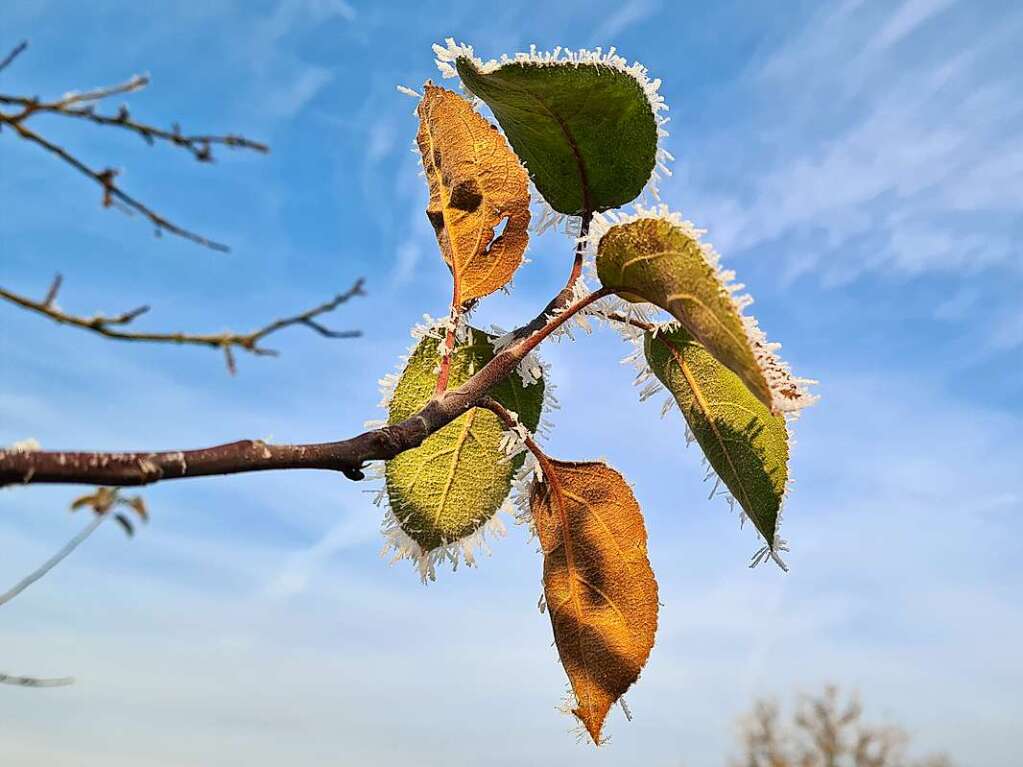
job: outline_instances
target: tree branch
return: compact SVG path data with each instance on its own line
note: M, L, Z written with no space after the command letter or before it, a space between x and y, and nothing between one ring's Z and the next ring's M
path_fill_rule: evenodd
M508 429L514 429L521 424L516 415L510 411L489 395L481 399L480 406L493 412ZM542 472L545 477L553 475L549 458L527 431L519 435L526 447L532 454L539 464Z
M4 673L0 673L0 684L3 684L26 687L56 687L72 685L75 681L74 677L50 678L43 678L19 676Z
M7 591L0 595L0 606L6 604L44 576L70 554L93 533L106 518L106 512L98 513L89 524L78 533L53 556Z
M155 228L157 235L164 231L218 251L227 251L229 247L175 224L120 188L115 181L118 173L114 168L94 169L67 150L25 125L28 120L37 114L53 114L89 122L106 127L118 127L137 134L150 145L162 141L184 149L200 162L213 162L212 147L217 145L268 153L268 145L236 135L184 135L177 124L169 131L135 120L124 105L113 115L95 114L95 104L112 96L133 93L147 86L150 82L148 76L136 76L123 83L83 92L73 92L53 101L42 101L37 97L0 94L0 105L18 108L12 112L0 111L0 128L9 127L21 138L52 154L98 184L102 190L103 207L116 207L127 213L136 212L144 216ZM0 71L28 46L24 42L6 57L0 65Z
M349 439L335 442L293 445L272 445L260 440L244 440L197 450L123 453L43 451L16 449L0 450L0 486L16 484L47 484L143 485L171 479L286 469L318 469L338 471L353 480L363 479L362 466L367 461L389 459L422 443L425 438L478 404L492 388L510 374L529 352L578 312L611 292L602 288L578 300L547 321L541 329L500 352L460 387L438 394L421 410L402 422L365 432Z
M212 147L216 145L237 149L246 149L265 154L271 152L268 145L234 134L218 135L202 134L188 135L182 134L180 126L175 123L169 131L134 119L127 107L122 105L114 115L97 114L93 102L115 95L134 92L148 85L150 81L147 76L137 76L124 83L83 93L70 94L59 100L44 102L36 98L0 95L0 104L22 107L22 112L10 117L16 120L23 120L34 114L50 113L87 121L97 125L122 128L139 136L151 146L159 140L186 150L199 162L213 162Z
M117 315L95 315L91 317L70 314L60 309L55 303L63 278L58 274L52 283L44 300L38 301L0 287L0 297L16 305L47 317L57 322L88 330L108 338L126 341L195 345L224 350L230 373L236 372L232 349L237 348L259 356L277 356L277 351L259 345L267 336L287 327L301 324L327 338L350 338L360 336L360 331L334 331L319 323L316 318L335 309L353 297L365 295L363 288L364 281L361 277L346 291L326 302L301 313L275 320L257 330L244 334L227 332L211 334L192 334L181 332L159 333L138 332L119 329L149 311L149 306L144 305Z
M564 287L547 305L541 313L528 324L514 331L516 338L523 338L541 329L549 318L568 305L575 293L575 287L581 275L584 257L585 245L584 240L588 233L592 217L592 212L584 212L581 219L579 239L576 245L573 265L568 279Z
M28 41L22 41L9 52L0 63L0 71L2 71L14 61L28 46Z

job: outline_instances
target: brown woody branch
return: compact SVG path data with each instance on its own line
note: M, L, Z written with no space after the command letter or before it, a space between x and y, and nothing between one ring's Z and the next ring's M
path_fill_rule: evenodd
M366 461L389 459L421 444L425 438L481 402L491 389L512 372L528 353L575 314L609 293L606 289L600 289L577 301L551 319L538 331L504 349L460 387L438 394L420 411L402 422L365 432L349 439L334 442L298 445L272 445L260 440L245 440L196 450L128 453L39 451L15 449L0 450L0 485L48 483L52 484L143 485L171 479L286 469L319 469L337 471L354 480L363 479L362 467Z
M325 337L338 339L356 337L362 334L358 330L339 331L331 330L319 322L317 318L336 309L353 297L365 295L363 288L364 280L360 278L348 290L321 304L301 313L275 320L250 333L231 333L192 334L181 332L159 333L139 332L121 329L149 310L149 306L144 305L116 315L96 315L89 317L69 314L55 304L63 279L57 274L44 299L40 301L0 288L0 298L58 322L91 331L105 337L124 341L166 343L203 346L223 350L229 371L233 374L236 370L233 349L238 349L260 356L276 356L278 351L260 345L266 337L285 328L298 325L306 327Z
M200 162L213 162L212 148L216 145L267 153L269 146L238 135L185 135L176 123L169 131L136 120L125 105L112 115L97 114L96 103L114 96L136 92L149 84L148 76L136 76L123 83L83 92L70 93L59 99L44 102L37 97L0 94L0 106L14 107L13 111L0 111L0 128L9 127L21 138L52 154L98 184L102 190L103 207L116 207L127 213L139 213L153 225L157 234L167 232L218 251L228 251L227 246L178 225L121 189L116 182L118 171L111 167L99 169L91 167L67 150L26 125L32 117L41 114L52 114L93 123L105 127L117 127L136 134L151 145L159 141L184 149ZM11 62L28 44L23 43L0 62L0 71Z
M480 406L493 412L502 422L506 428L513 429L521 424L518 417L496 400L489 396L484 396L480 402ZM539 464L544 477L553 476L549 457L526 431L521 436L526 447L536 459Z
M568 306L574 294L575 287L581 275L584 257L585 245L583 240L587 236L592 218L592 212L584 212L581 218L579 241L576 245L573 265L568 279L564 287L545 307L543 311L529 323L514 331L516 338L524 338L541 329L548 320L558 312Z

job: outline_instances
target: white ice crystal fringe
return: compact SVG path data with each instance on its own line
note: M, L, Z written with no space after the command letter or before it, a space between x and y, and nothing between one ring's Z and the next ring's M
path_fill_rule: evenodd
M479 551L488 556L492 553L486 539L488 534L493 538L506 536L506 528L500 517L500 510L472 533L457 540L426 551L403 530L400 523L388 504L381 529L386 542L381 552L381 557L390 559L390 565L407 558L418 571L423 584L436 580L437 566L449 562L453 570L457 570L459 563L463 561L466 567L475 567Z
M399 358L395 372L389 373L377 381L381 397L377 407L388 409L398 382L410 358L424 338L435 338L438 342L438 357L442 356L445 350L446 336L449 329L454 329L456 346L466 342L469 336L469 329L464 317L460 315L450 315L446 318L434 318L427 314L423 314L423 323L415 325L410 331L413 341L406 353ZM366 428L377 428L369 424L379 423L376 421L366 421Z
M756 319L743 311L754 301L748 294L736 295L746 286L735 282L735 272L721 268L719 255L710 244L700 241L706 230L699 229L663 204L651 207L636 204L633 213L610 212L595 215L585 239L588 265L594 262L599 242L611 228L645 219L656 219L668 222L696 242L708 264L713 268L721 285L730 297L734 309L740 317L750 347L772 394L772 408L777 412L793 414L814 403L820 398L807 392L806 386L816 384L816 380L794 377L787 364L775 354L782 345L768 342Z
M520 52L511 57L503 53L500 59L492 59L486 62L475 56L472 46L462 43L456 43L453 38L445 38L445 47L434 43L435 63L444 78L458 77L454 64L460 58L468 58L482 74L488 74L508 64L530 64L542 66L572 66L589 65L602 66L632 77L641 88L647 100L657 127L657 145L654 168L644 190L654 201L659 199L659 183L663 176L672 176L669 164L675 159L663 146L663 141L669 134L665 127L670 119L665 113L670 110L659 90L662 81L657 78L651 79L648 70L637 61L629 65L627 60L619 55L613 45L606 53L602 48L572 50L558 46L552 51L538 51L535 45L530 46L529 52ZM560 223L565 219L544 203L554 221L538 231Z
M26 439L17 441L5 448L0 448L9 452L20 453L41 451L41 444L34 438L28 438Z
M528 353L516 367L516 373L525 387L544 380L544 393L543 410L561 408L554 394L555 386L551 381L549 375L549 365L543 361L535 350ZM497 336L492 343L495 355L499 354L510 346L516 339L513 331L507 331L496 325L491 325L489 332L493 335Z
M578 237L581 227L581 217L560 213L551 208L530 178L528 184L530 198L531 216L530 230L532 234L539 236L550 230L560 231L571 237Z
M505 429L500 446L508 461L521 454L525 454L522 465L516 472L513 478L511 492L501 510L512 515L516 523L526 526L533 538L536 534L531 512L529 499L534 481L543 481L543 473L539 463L527 446L526 441L529 434L528 430L519 420L516 413L509 411L513 419L513 425Z
M488 556L492 553L487 541L488 534L491 538L503 537L507 530L500 516L504 509L502 508L473 532L459 539L441 545L431 550L424 550L422 546L405 532L389 503L384 476L384 462L371 465L367 470L367 476L379 482L378 489L371 491L375 494L374 504L385 508L381 529L385 541L380 553L382 558L389 558L390 565L405 559L411 561L424 584L436 580L437 566L449 562L455 571L462 562L468 567L476 566L479 552Z
M427 551L405 532L389 503L384 475L384 462L372 464L366 470L366 477L379 483L374 492L374 504L385 508L381 529L385 542L380 556L390 558L391 564L403 559L409 559L417 570L423 583L436 580L437 566L449 561L455 571L461 561L470 568L477 565L477 552L492 554L486 537L503 537L507 532L501 517L504 513L513 517L517 523L529 522L528 488L533 476L543 476L531 453L527 453L524 463L514 476L512 492L495 514L470 534ZM457 344L465 343L469 337L468 326L462 317L438 319L423 314L424 323L414 326L411 333L414 340L407 353L400 358L396 372L385 375L380 381L381 400L378 406L388 409L397 384L411 356L424 338L434 338L440 341L439 354L443 352L447 331L454 328ZM546 378L538 435L547 435L552 424L541 415L548 410L560 407L553 393L554 386L546 376L548 366L531 354L519 367L531 359L529 381L520 369L524 386ZM517 429L505 430L500 447L509 460L526 448L524 438L528 431L518 420L517 414L513 413ZM365 421L365 428L379 428L387 424L385 420ZM496 354L501 351L496 338L492 345Z

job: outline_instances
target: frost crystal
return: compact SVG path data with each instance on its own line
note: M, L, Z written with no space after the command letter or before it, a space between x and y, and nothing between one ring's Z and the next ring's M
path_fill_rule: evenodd
M645 189L646 194L655 201L659 199L659 184L663 176L672 176L669 164L675 158L663 147L663 141L669 134L665 127L670 119L665 113L670 110L659 90L662 80L650 77L647 68L638 62L628 63L612 45L605 53L602 48L572 50L558 46L552 51L538 51L536 45L531 45L528 52L519 52L511 56L503 53L500 59L492 59L486 62L475 56L473 46L457 42L452 38L445 38L445 45L434 44L435 62L443 77L450 78L459 76L454 64L461 57L471 61L481 73L488 74L508 64L528 64L542 66L569 66L592 65L605 67L622 73L634 79L643 91L657 126L657 145L654 168ZM540 234L550 228L564 227L570 236L578 236L580 219L558 213L549 207L540 195L531 187L532 198L542 210L536 218L535 231Z

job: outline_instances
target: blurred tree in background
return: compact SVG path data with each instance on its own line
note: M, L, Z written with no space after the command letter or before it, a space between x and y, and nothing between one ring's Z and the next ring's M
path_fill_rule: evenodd
M766 699L756 701L751 711L740 720L741 757L732 760L731 767L953 767L953 763L944 755L934 755L922 758L910 758L906 754L910 739L907 733L897 726L873 724L863 721L863 707L856 693L844 699L836 686L828 685L820 695L801 695L790 719L786 719L777 701Z

